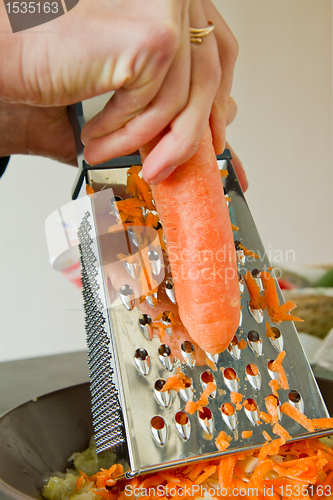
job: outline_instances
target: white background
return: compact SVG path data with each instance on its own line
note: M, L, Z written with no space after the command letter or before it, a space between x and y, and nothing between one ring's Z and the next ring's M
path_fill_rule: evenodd
M239 106L238 116L228 131L228 139L245 166L250 183L247 198L267 250L273 255L285 256L288 250L295 250L296 262L284 262L288 267L298 267L305 264L324 264L333 263L332 199L332 5L331 0L215 0L217 5L239 41L240 53L236 68L233 95ZM49 265L43 224L50 213L70 201L70 190L76 174L75 169L43 158L12 156L8 169L0 183L1 245L0 249L1 289L0 312L1 316L0 361L4 361L85 349L84 319L80 292Z

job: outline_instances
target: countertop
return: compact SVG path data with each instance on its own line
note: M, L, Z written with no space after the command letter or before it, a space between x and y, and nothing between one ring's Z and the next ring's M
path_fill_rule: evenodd
M88 381L89 379L89 372L87 362L87 353L84 351L21 360L4 362L0 363L0 415L12 408L29 400L47 393L60 389Z

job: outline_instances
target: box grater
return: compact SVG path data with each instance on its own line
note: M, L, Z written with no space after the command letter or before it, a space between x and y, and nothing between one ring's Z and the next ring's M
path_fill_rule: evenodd
M287 400L310 418L327 418L328 413L293 324L286 321L277 326L269 318L266 311L252 310L249 306L249 294L243 279L244 274L249 270L261 287L260 271L270 269L270 264L231 163L230 151L218 157L219 169L228 169L228 175L223 180L228 203L231 222L240 229L234 233L242 301L241 320L233 341L225 352L217 355L200 356L189 339L180 338L178 346L170 313L176 309L176 299L166 254L162 252L158 230L151 229L144 243L140 244L140 235L131 228L124 230L118 216L117 201L125 195L126 176L128 166L141 163L138 155L112 160L92 168L83 161L82 146L78 141L79 176L73 192L73 199L77 196L84 178L98 192L78 199L76 211L80 222L78 231L82 266L82 278L91 386L92 413L98 454L111 449L117 461L123 463L126 478L187 463L260 447L265 441L262 434L264 430L273 437L271 424L259 423L259 411L266 411L264 400L272 392L268 382L277 375L269 369L270 363L284 349L286 354L283 364L288 377L290 391L279 390L280 405ZM184 413L185 402L190 399L197 400L208 382L214 380L218 389L209 398L209 403L204 411L189 415ZM295 440L312 436L321 436L330 432L326 430L310 433L294 421L279 412L282 425ZM180 370L192 380L184 390L165 392L161 390L165 380ZM230 391L240 392L254 405L251 410L225 411L225 403L230 403ZM217 450L215 440L221 429L233 438L227 450L222 453ZM84 120L81 106L77 105L75 110L71 109L73 126L77 137ZM157 315L165 325L164 338L154 334L153 323ZM274 339L266 336L266 320L273 327ZM245 255L242 245L257 254L260 259ZM252 436L246 439L242 438L242 431L252 430ZM256 376L251 369L250 364L256 365L259 372ZM277 284L280 303L285 302ZM172 358L171 349L178 354ZM143 268L148 269L143 279ZM77 115L78 121L74 120L73 113Z

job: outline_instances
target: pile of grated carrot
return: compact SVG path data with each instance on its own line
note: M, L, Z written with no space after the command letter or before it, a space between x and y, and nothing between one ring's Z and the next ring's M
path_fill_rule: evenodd
M286 499L318 500L322 498L329 498L333 496L333 450L315 438L292 443L288 443L278 446L269 442L264 445L269 448L271 457L260 460L260 451L239 453L216 459L174 468L169 470L137 477L129 480L115 478L124 472L122 466L118 464L90 476L82 472L76 482L76 489L77 493L85 486L89 486L90 492L108 500L124 500L128 497L135 498L128 492L139 492L145 500L159 498L168 498L179 499L183 497L193 499L202 496L202 489L197 488L196 485L213 486L216 490L216 498L244 498L250 500L271 499L275 500ZM172 492L161 497L161 491ZM235 491L242 491L241 495L235 495ZM209 495L215 496L209 488Z

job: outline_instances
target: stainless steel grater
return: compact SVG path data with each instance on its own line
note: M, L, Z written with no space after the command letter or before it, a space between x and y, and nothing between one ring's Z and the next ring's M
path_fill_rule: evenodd
M287 352L283 365L287 373L290 391L279 390L280 404L288 401L311 418L327 417L328 413L301 345L294 324L285 322L276 327L265 312L249 309L249 295L243 279L245 272L250 271L260 286L260 272L271 267L231 163L230 154L227 150L218 160L220 169L228 169L228 175L224 180L225 193L228 197L231 222L240 229L234 233L242 299L242 311L240 324L233 341L227 350L219 355L200 355L204 362L198 363L199 353L189 340L179 339L178 357L172 358L171 350L177 343L169 312L175 308L175 296L167 258L162 251L158 233L153 228L144 245L139 245L138 236L134 231L123 229L118 217L117 202L125 191L127 168L123 164L140 162L139 157L119 160L119 168L115 167L118 159L90 170L88 165L81 165L79 182L85 177L89 184L99 191L78 200L77 213L80 223L78 232L82 266L82 277L91 386L93 423L98 454L111 449L117 461L123 463L126 476L130 477L187 463L260 447L265 441L262 434L264 430L273 437L271 424L258 423L260 410L266 411L264 398L272 392L268 382L277 375L269 369L269 364L283 349ZM188 416L184 411L187 399L197 400L210 380L215 380L217 388L203 412ZM281 414L282 425L295 440L328 434L328 429L310 433L294 421ZM165 380L180 370L193 381L184 391L161 392ZM243 408L230 415L223 405L230 402L230 391L240 392L257 408L253 411ZM229 448L222 453L217 450L215 439L222 429L232 438ZM154 335L153 321L162 308L164 314L161 319L166 327L164 339ZM275 339L266 337L266 320L274 328ZM239 243L259 255L259 259L246 256ZM246 439L242 438L242 431L252 430L252 436ZM142 267L149 271L146 283L142 278ZM259 375L253 374L250 364L257 365ZM238 343L243 339L247 346L241 350ZM278 291L280 302L284 302L282 294ZM149 296L143 299L148 290Z

